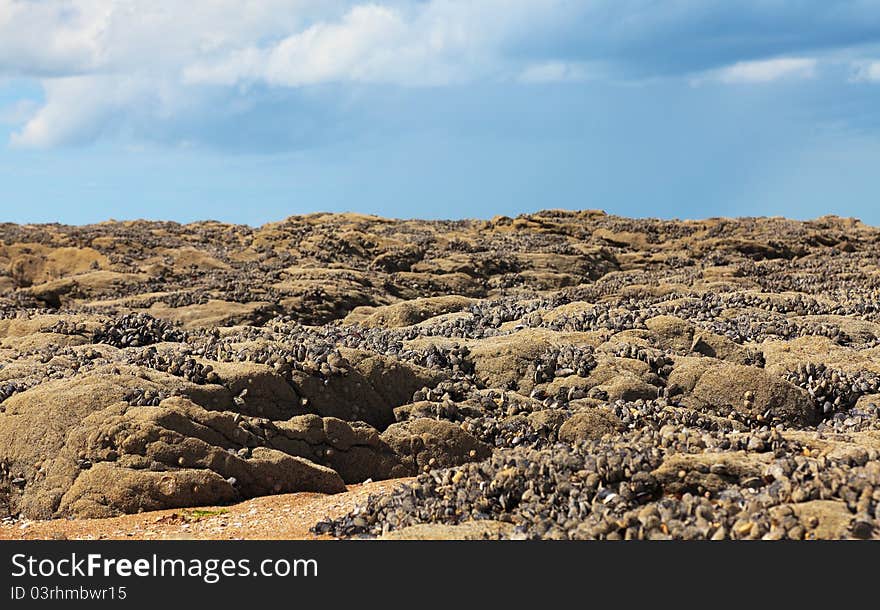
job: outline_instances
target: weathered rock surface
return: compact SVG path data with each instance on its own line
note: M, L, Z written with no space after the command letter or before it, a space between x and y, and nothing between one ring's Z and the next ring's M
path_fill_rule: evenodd
M611 409L603 407L589 408L577 412L562 424L559 430L559 439L571 443L576 443L588 440L597 440L608 434L623 431L624 425Z
M400 472L401 475L415 475L420 471L455 466L471 461L486 459L491 453L491 448L478 440L451 422L424 418L419 418L391 425L380 438L402 459L402 463L406 470Z
M394 221L353 214L301 216L257 228L216 223L112 222L86 226L0 224L0 513L33 518L106 516L162 508L224 503L289 491L339 492L353 482L419 475L403 489L370 501L354 515L317 526L338 536L621 538L869 538L880 532L880 231L851 219L827 217L803 223L784 219L629 220L594 211L547 211L487 221Z

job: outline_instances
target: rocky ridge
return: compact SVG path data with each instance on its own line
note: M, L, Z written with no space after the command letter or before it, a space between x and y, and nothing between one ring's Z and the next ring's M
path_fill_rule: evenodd
M550 211L488 221L400 221L348 214L299 216L258 228L217 223L111 222L86 226L0 224L0 511L10 518L100 517L158 509L213 505L295 491L338 493L354 482L416 476L415 480L369 500L349 514L315 524L314 532L339 536L537 538L866 538L878 536L880 503L880 230L851 219L824 217L807 223L777 218L688 221L631 220L593 211Z

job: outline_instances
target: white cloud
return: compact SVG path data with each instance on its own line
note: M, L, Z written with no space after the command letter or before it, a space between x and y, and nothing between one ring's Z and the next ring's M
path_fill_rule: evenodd
M21 99L7 105L0 107L0 124L11 125L18 125L23 123L30 119L36 112L38 108L38 104L32 100L26 99Z
M267 45L253 45L198 60L185 68L183 77L187 83L223 85L259 81L278 86L297 87L329 82L388 83L405 86L431 86L463 81L503 70L498 48L507 35L519 28L537 11L558 4L558 0L485 0L479 3L434 0L409 7L372 4L355 5L335 21L324 20Z
M566 5L566 0L428 0L393 0L377 3L334 0L167 0L62 0L50 2L0 0L0 75L40 78L46 101L11 138L14 145L40 147L85 141L111 131L127 114L129 126L173 116L176 107L196 104L209 88L260 85L293 88L334 82L395 84L401 86L433 86L487 77L502 77L510 71L501 58L503 44L523 31L541 14ZM209 100L205 112L214 111Z
M523 83L534 84L570 82L577 82L588 80L592 75L586 64L581 62L550 61L529 64L519 73L518 80Z
M0 73L25 76L65 74L94 68L99 52L97 41L107 15L106 3L92 2L32 2L21 0L0 0ZM88 10L80 11L78 5L88 6Z
M376 5L356 6L336 23L319 22L298 33L286 37L269 47L246 47L214 60L198 62L184 69L184 78L188 83L230 85L242 81L264 81L270 84L292 87L344 80L359 81L379 81L393 79L410 58L404 56L410 30L399 14L388 8Z
M691 10L690 3L659 3L649 0L305 0L0 0L0 76L40 80L45 100L36 112L18 113L21 122L12 142L21 146L49 146L90 140L105 133L148 133L191 112L222 117L232 103L250 108L284 89L301 89L328 83L389 84L402 87L436 86L477 81L510 81L533 84L580 81L604 76L595 67L641 65L639 77L687 74L730 58L729 44L718 42L723 53L708 48L695 63L688 41L714 37L716 9ZM737 63L699 77L730 83L761 83L786 78L808 78L816 75L816 60L801 56ZM780 33L806 49L785 52L809 54L810 32L800 35L799 14L781 5L769 13L759 0L739 0L744 18L732 36L740 47L749 49L765 40L750 30L760 18L795 29L797 35ZM855 18L842 22L847 28L863 20ZM239 97L230 91L247 91Z
M174 116L193 104L194 100L190 96L181 96L175 83L154 78L120 75L91 75L48 79L44 83L46 102L35 111L18 131L12 134L10 142L13 146L43 148L64 144L88 142L95 139L104 132L116 128L122 115L130 122L146 122L166 119Z
M774 58L774 59L740 62L713 72L710 77L721 82L733 84L746 83L767 83L785 79L808 79L816 76L817 60L812 58Z
M174 0L0 0L0 72L28 76L70 76L83 73L173 69L203 53L225 51L264 37L278 37L302 27L310 20L338 12L345 2L333 0L195 0L185 3Z
M855 82L880 82L880 61L865 61L861 62L857 62L853 64L853 74L851 80Z

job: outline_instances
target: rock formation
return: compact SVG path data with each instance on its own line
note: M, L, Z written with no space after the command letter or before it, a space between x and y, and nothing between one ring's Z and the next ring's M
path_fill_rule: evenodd
M257 228L217 223L110 222L86 226L0 224L0 513L31 518L94 517L164 508L227 503L269 494L297 491L339 492L357 481L416 476L415 481L339 520L319 523L314 531L342 536L453 537L458 526L470 537L640 538L788 538L877 536L880 511L880 229L833 216L803 223L779 218L688 221L631 220L593 211L550 211L487 221L402 221L350 214L299 216Z

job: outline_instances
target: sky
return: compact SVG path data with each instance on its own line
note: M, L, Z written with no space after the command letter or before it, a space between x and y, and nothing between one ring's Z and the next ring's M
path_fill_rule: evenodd
M351 211L397 218L488 218L553 208L596 209L627 216L673 218L782 215L802 219L837 213L880 225L880 0L373 0L0 0L0 221L88 223L110 219L217 220L255 225L316 211Z

